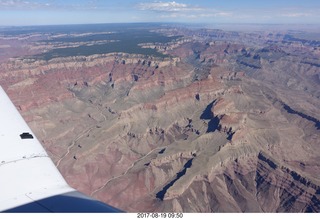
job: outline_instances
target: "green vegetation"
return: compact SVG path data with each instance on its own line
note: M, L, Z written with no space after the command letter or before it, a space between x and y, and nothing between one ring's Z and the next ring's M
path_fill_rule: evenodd
M103 44L89 45L91 46L85 45L74 47L62 48L54 49L45 53L37 55L36 57L41 59L48 60L58 57L79 56L87 56L95 54L103 54L116 52L120 52L132 54L138 54L154 56L161 57L165 57L167 56L158 52L154 49L145 48L141 48L138 44L145 43L165 43L169 42L178 38L179 37L169 37L150 31L152 28L127 25L121 27L103 28L99 28L99 32L89 32L90 27L87 33L93 33L85 36L75 36L56 38L48 40L41 41L47 43L71 43L84 42L93 44L97 41L109 40L117 41ZM109 34L102 33L100 32L113 32Z

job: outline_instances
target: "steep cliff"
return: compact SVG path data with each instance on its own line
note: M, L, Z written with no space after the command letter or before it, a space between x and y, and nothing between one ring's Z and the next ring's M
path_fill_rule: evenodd
M295 45L283 45L278 41L282 48L264 46L266 36L261 47L262 39L254 34L245 36L253 40L249 43L246 37L242 42L228 40L243 36L219 31L204 31L198 35L192 31L185 33L185 39L169 44L142 44L146 48L155 47L173 57L159 58L121 53L104 54L51 59L47 61L31 58L15 58L0 64L0 82L43 144L59 169L70 184L81 191L126 211L241 212L320 212L320 202L319 129L319 84L315 79L320 70L315 61L318 54L311 52L303 58L298 57ZM217 37L229 39L216 41Z

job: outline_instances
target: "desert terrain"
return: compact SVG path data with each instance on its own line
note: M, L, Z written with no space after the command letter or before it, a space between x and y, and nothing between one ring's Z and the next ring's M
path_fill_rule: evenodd
M101 25L73 26L69 28L56 27L0 29L0 83L44 147L68 183L77 190L127 212L320 212L320 38L314 38L315 34L287 29L235 31L207 28L189 28L185 26L150 24L146 26L114 25Z

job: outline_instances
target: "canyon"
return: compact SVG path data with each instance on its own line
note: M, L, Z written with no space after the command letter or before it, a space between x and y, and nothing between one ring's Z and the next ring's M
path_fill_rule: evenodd
M320 100L320 53L318 41L303 41L288 37L289 31L263 31L247 32L210 29L195 29L165 26L150 28L152 34L161 34L169 42L136 42L141 48L156 50L152 55L119 51L82 55L72 55L47 59L42 55L59 48L79 48L88 42L82 42L51 44L50 40L62 37L71 39L86 36L81 33L65 33L58 31L51 34L35 32L14 34L6 32L0 34L0 83L70 185L84 193L125 211L132 212L320 212ZM88 35L112 34L115 29L104 28L101 33L93 33L88 31ZM94 45L109 44L114 42L97 40L89 42Z

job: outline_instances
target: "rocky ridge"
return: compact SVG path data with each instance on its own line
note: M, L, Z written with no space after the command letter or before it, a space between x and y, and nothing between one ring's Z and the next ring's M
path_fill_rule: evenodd
M320 212L319 154L317 148L319 144L319 102L316 96L319 84L311 80L319 72L318 66L297 62L296 50L254 47L260 40L248 46L244 43L216 41L216 38L231 38L240 35L218 31L204 31L193 37L193 41L187 41L168 51L168 54L178 57L161 59L136 55L120 54L97 55L86 57L73 57L43 61L28 59L19 59L1 64L1 84L7 91L68 182L74 187L107 203L127 211L226 212ZM300 84L308 88L300 90ZM252 38L257 39L253 33Z

